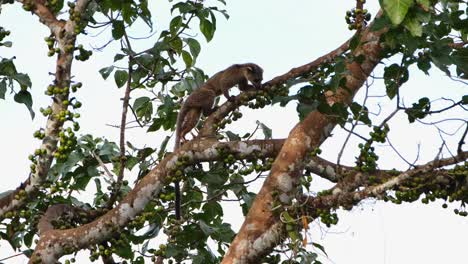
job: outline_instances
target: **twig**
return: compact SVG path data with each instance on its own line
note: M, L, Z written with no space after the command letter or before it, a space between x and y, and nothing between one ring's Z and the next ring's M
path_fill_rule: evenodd
M96 153L92 152L91 151L92 156L97 160L99 164L104 170L106 175L113 181L114 181L114 177L110 171L108 169L100 158Z
M343 154L345 148L356 126L360 120L360 117L363 112L364 112L366 101L367 103L369 89L369 85L367 81L366 82L366 86L365 95L361 110L360 110L356 119L353 124L338 154L337 161L337 170L339 170L340 166L340 161Z
M116 200L117 200L123 178L124 178L124 172L126 163L125 150L125 135L126 121L129 104L131 88L132 77L132 68L133 56L130 52L128 62L128 78L122 105L122 110L120 130L120 152L119 156L120 162L120 166L116 182L115 183L114 189L108 202L107 207L111 208ZM130 42L127 35L124 30L124 38L126 42L127 47L130 51L132 50Z
M25 254L22 252L8 257L6 257L2 259L0 259L0 261L4 261L9 259Z
M400 158L411 167L415 167L414 164L411 163L405 159L393 145L388 137L386 137L386 141L387 141L389 145Z
M465 142L466 141L464 141L468 132L468 121L466 124L466 128L458 144L457 153L459 156L462 152L462 147Z

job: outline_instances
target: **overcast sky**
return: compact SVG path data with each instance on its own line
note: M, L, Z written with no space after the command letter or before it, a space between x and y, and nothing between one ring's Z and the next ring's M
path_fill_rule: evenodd
M319 1L237 0L228 2L227 10L231 17L228 21L218 16L218 25L213 41L208 44L204 41L197 65L210 75L234 63L255 62L264 68L266 80L313 60L338 46L352 35L344 20L346 10L352 8L353 1ZM405 263L466 263L466 245L468 241L468 225L466 219L451 213L458 204L442 210L440 201L427 206L417 203L397 206L387 203L367 201L350 212L339 211L340 221L338 225L329 229L315 223L309 240L324 245L329 255L322 258L324 263L400 264ZM47 57L47 47L43 39L50 34L48 29L38 22L37 18L24 11L17 5L5 7L0 15L0 25L13 32L8 40L13 41L13 48L0 47L0 57L5 58L16 56L15 63L19 71L29 73L33 83L32 91L37 119L32 121L26 108L13 102L12 95L0 101L0 166L3 172L0 192L15 188L27 177L29 170L28 156L40 143L32 137L33 132L46 124L38 109L48 105L50 99L42 93L53 77L47 74L54 71L55 59ZM98 52L87 62L74 62L73 73L75 80L83 82L83 87L77 95L83 103L80 133L106 137L118 142L119 131L107 125L119 123L122 90L116 89L113 81L103 81L97 70L110 65L119 45L110 45L108 52ZM442 140L434 128L422 125L408 125L405 115L398 115L391 123L391 142L412 162L416 157L420 145L419 162L424 162L434 158ZM411 81L402 87L403 100L408 106L423 95L432 98L447 97L456 98L466 92L466 86L450 80L437 70L432 70L429 77L411 67ZM273 129L274 138L287 137L288 133L298 120L294 104L289 104L286 108L268 107L261 110L245 110L244 118L230 129L237 131L251 131L255 126L255 121L260 120ZM336 130L322 147L324 156L334 162L345 135L342 131ZM141 147L145 145L157 147L166 133L145 135L142 131L129 130L128 138ZM382 155L380 167L406 169L407 165L387 147L383 146L376 149ZM153 1L155 28L158 32L167 25L169 16L167 1ZM369 101L369 109L382 114L374 120L383 120L395 104L385 98L375 98ZM351 140L341 162L352 166L357 152L357 140ZM241 214L234 203L225 215L230 218L235 229L239 228L242 219L235 218ZM101 46L111 35L104 33L92 44L87 37L79 39L88 48ZM0 242L0 260L14 253L7 243ZM372 95L384 95L384 87L378 81L369 89ZM316 191L330 185L318 179L312 183ZM151 47L153 38L134 46L141 49ZM447 130L455 131L461 123L454 122L443 126ZM134 36L144 36L147 32L143 26L134 32ZM368 3L367 8L374 15L378 7L375 3ZM460 137L446 138L448 145L453 147ZM5 263L26 263L27 259L18 257ZM355 98L362 103L362 93ZM374 74L381 75L381 69Z

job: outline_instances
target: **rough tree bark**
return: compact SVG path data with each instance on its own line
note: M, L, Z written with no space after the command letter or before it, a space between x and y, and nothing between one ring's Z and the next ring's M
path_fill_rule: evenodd
M274 201L273 193L279 193L278 198L282 204L289 204L296 195L298 183L304 166L305 157L310 151L319 146L327 137L336 124L334 119L314 110L305 119L294 127L273 164L270 174L265 181L252 206L239 232L230 247L222 262L223 263L254 263L284 239L282 225L279 219L270 209ZM366 80L381 59L380 55L381 47L380 37L386 30L373 31L368 28L360 35L360 45L351 53L356 57L362 55L366 59L360 64L355 61L346 65L349 73L346 77L346 89L341 87L333 94L328 94L327 100L330 106L336 103L350 103L353 97Z
M0 199L0 218L7 212L17 209L25 203L26 199L33 199L37 191L47 176L54 157L53 155L57 149L58 135L63 123L56 117L68 107L62 103L69 99L69 92L54 95L52 105L51 103L52 114L49 115L44 132L45 136L39 149L47 151L38 157L35 171L31 173L30 177L15 190L8 195ZM57 46L60 50L56 63L56 70L53 85L59 87L69 87L71 81L70 77L73 58L73 50L69 50L65 47L74 47L76 39L76 35L74 31L76 24L73 20L64 21L58 20L54 14L45 6L44 1L36 0L31 3L33 3L32 12L38 16L40 21L50 29L57 42ZM84 12L90 0L79 0L76 4L74 11L80 14ZM17 2L26 3L23 0Z
M452 164L465 160L468 154L464 151L454 158L432 162L395 176L385 171L376 172L377 177L387 180L384 184L373 186L357 192L351 192L352 186L359 186L361 174L351 168L341 167L340 173L345 174L347 182L339 182L343 177L335 171L337 165L319 158L306 158L309 152L319 146L328 136L337 123L333 117L314 111L292 129L287 139L267 140L256 140L241 142L220 142L204 137L215 134L214 125L239 106L239 96L235 102L227 102L207 119L198 137L163 159L156 168L152 169L118 205L100 217L89 223L76 228L65 230L54 230L51 222L66 212L70 212L70 218L80 210L69 206L59 205L49 207L39 223L40 239L29 262L56 263L61 256L107 240L143 211L146 204L159 193L163 186L169 184L167 179L170 172L176 168L176 162L182 158L190 163L217 160L220 156L218 149L222 148L224 153L233 153L238 159L256 155L276 158L269 175L257 196L241 228L231 245L222 263L258 263L259 259L268 253L285 238L283 226L278 216L272 212L271 205L278 201L287 206L297 195L297 188L304 167L333 182L338 182L331 194L323 197L305 197L308 209L312 214L317 207L333 208L347 203L354 204L365 198L378 196L416 174L442 181L450 181L441 170L436 176L431 173L433 169ZM63 124L55 116L66 108L62 101L68 100L68 93L55 96L52 106L53 112L48 119L41 148L46 150L46 154L39 158L36 172L14 192L0 200L0 216L23 205L26 198L32 198L47 175L57 148L58 134ZM374 31L367 28L358 32L361 44L350 53L355 57L361 56L365 59L360 63L354 61L347 64L346 89L340 87L334 94L330 93L326 94L328 104L343 103L348 105L382 58L380 37L386 30ZM32 10L51 31L56 39L61 52L58 57L54 85L65 87L70 86L70 80L73 52L67 52L65 46L75 44L74 21L57 20L41 0L34 0L34 6ZM296 68L264 84L266 89L283 84L304 74L308 74L322 64L328 63L350 49L348 40L342 46L324 56L308 64ZM83 13L89 0L77 0L75 12ZM255 92L249 92L247 96L255 96Z

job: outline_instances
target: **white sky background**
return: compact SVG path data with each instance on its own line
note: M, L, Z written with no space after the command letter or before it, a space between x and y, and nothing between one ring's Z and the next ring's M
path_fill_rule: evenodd
M204 41L197 65L210 75L234 63L255 62L264 68L266 81L295 67L305 64L335 48L351 36L344 19L346 10L352 8L354 1L309 1L305 0L287 1L259 1L237 0L228 2L227 10L231 17L228 21L219 15L217 29L213 41L208 44ZM338 225L329 229L312 224L313 230L309 239L325 246L329 258L323 257L323 263L384 263L389 264L412 263L466 263L466 245L468 241L468 225L466 219L451 213L459 205L450 205L448 209L441 209L441 201L426 206L418 202L398 206L388 203L368 201L349 212L339 212L340 220ZM43 39L50 34L47 28L38 22L36 17L22 10L19 5L5 7L0 16L0 25L13 32L8 40L13 41L13 48L0 48L0 56L4 58L17 57L15 61L18 71L29 73L33 83L33 94L36 119L32 122L25 107L13 102L13 97L7 94L7 100L0 102L0 166L3 172L0 192L16 188L27 176L30 167L27 157L40 143L32 137L32 132L45 125L45 119L40 113L38 108L48 106L50 98L44 95L44 89L53 78L46 73L54 71L55 59L47 57L47 47ZM81 110L80 133L106 137L118 143L119 130L105 124L119 124L123 91L116 89L112 75L107 82L102 80L98 70L111 64L118 45L111 45L106 53L95 52L90 61L73 63L74 80L83 82L83 87L76 95L84 103ZM392 120L390 136L394 145L412 162L415 158L420 143L420 163L430 160L435 156L441 144L440 136L434 128L417 124L408 126L406 117L401 114ZM403 99L407 106L423 95L432 98L447 97L458 98L467 91L465 85L450 80L437 70L432 70L430 78L414 68L410 72L410 81L403 86ZM294 103L285 108L269 107L259 110L243 109L243 120L228 128L236 131L252 132L256 120L260 120L272 129L274 138L285 138L298 120ZM126 138L141 147L145 145L157 147L166 133L146 134L141 131L129 130ZM346 134L335 130L322 147L324 157L334 161ZM388 147L380 147L377 152L382 153L380 167L404 169L408 166ZM164 29L168 22L167 1L152 1L156 30ZM369 101L369 108L377 113L379 103L382 107L382 115L375 120L382 120L391 110L395 103L379 97ZM341 162L352 166L357 152L357 140L349 142ZM238 228L242 222L237 205L233 204L225 211L226 220L231 219L234 228ZM14 253L6 242L0 241L0 260ZM385 92L380 82L370 88L371 94L381 95ZM133 46L137 49L149 48L154 38ZM315 191L329 185L318 180L313 182ZM454 132L461 123L453 122L443 127ZM448 142L452 149L460 137L461 130ZM27 263L26 258L17 257L5 263ZM378 7L376 3L370 3L365 5L374 15ZM109 32L92 45L99 46L110 36ZM143 27L134 36L139 37L144 36L147 29ZM85 47L90 47L89 37L82 42ZM356 99L362 103L362 93ZM79 263L90 261L85 258Z

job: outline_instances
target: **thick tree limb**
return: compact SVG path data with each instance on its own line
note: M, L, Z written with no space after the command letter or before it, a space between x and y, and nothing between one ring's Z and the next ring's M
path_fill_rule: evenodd
M62 103L68 99L69 93L61 94L53 96L53 101L51 105L52 112L47 121L44 132L45 136L40 147L41 150L46 150L45 154L40 155L37 159L36 169L34 173L31 173L30 177L15 190L8 195L0 199L0 217L6 213L22 206L29 197L33 197L44 180L46 178L54 157L53 155L57 149L58 135L63 124L57 117L63 111L68 107ZM57 41L58 47L60 50L56 63L56 69L54 85L60 87L69 87L71 78L71 69L73 57L73 51L68 51L66 47L70 45L74 46L76 38L74 30L76 23L71 20L66 22L57 20L47 7L43 5L43 1L36 0L32 11L40 17L41 22L48 26L53 33ZM90 0L78 0L75 7L75 12L82 13Z
M423 178L425 183L434 180L446 186L455 180L451 177L449 177L442 171L440 172L435 169L459 163L467 159L468 157L468 151L464 151L456 156L440 160L434 160L410 170L403 172L398 175L393 177L384 183L367 187L360 191L352 192L346 191L339 189L335 189L332 194L313 198L309 197L306 203L309 213L313 216L317 216L316 211L318 209L325 209L336 208L340 206L348 208L367 198L374 197L382 197L387 191L399 186L417 176ZM356 182L352 185L360 185L360 183Z
M62 20L58 20L57 18L45 4L45 0L35 0L31 1L21 0L16 0L19 2L23 4L24 5L28 4L32 4L31 11L33 13L39 17L40 22L49 27L51 31L54 35L58 36L59 32L63 29L65 23L66 22Z
M261 257L269 252L275 246L282 241L282 225L278 218L270 209L275 200L272 193L279 193L276 199L285 204L289 204L295 196L303 166L304 159L309 151L318 146L326 139L335 125L333 118L326 116L320 112L316 111L311 113L300 123L294 127L274 163L270 174L256 198L239 232L230 247L222 262L223 263L257 263ZM348 63L347 68L349 73L346 77L346 89L341 88L334 94L328 94L327 100L330 105L336 103L349 103L380 60L380 37L385 30L374 32L366 29L362 33L360 40L361 45L352 52L354 56L364 56L364 60L361 65L356 62Z
M244 142L227 142L223 143L211 140L195 141L187 143L177 152L168 156L140 182L118 206L101 217L90 223L73 229L65 230L53 230L50 222L65 213L70 206L64 205L57 205L49 208L40 221L39 227L41 238L30 263L39 258L46 263L52 263L62 255L86 247L91 244L98 244L108 239L143 210L148 201L152 199L164 185L169 184L165 180L169 171L174 168L178 157L190 157L190 163L218 160L219 156L218 149L222 148L224 153L238 155L247 158L254 153L263 157L276 157L285 141L283 138L278 140L256 140ZM346 172L348 176L337 176L334 170L335 164L319 158L315 159L307 164L305 168L331 179L346 178L357 173L349 167L339 170L342 172ZM73 207L71 211L82 210Z
M307 64L294 68L282 75L278 76L263 84L263 89L268 89L275 86L283 84L287 81L309 73L320 65L332 62L337 57L349 50L349 45L351 38L344 42L344 43L334 50L323 56ZM199 137L211 136L215 134L216 128L215 124L219 123L222 120L231 112L240 106L240 99L241 95L238 95L233 102L228 101L223 104L212 114L206 119L198 136ZM252 98L258 93L254 91L249 92L243 92L242 94Z
M30 263L40 260L44 263L55 263L58 258L68 252L72 252L85 247L91 244L97 244L108 239L137 215L142 212L145 206L152 198L156 196L164 185L167 184L166 178L170 171L175 168L177 160L182 157L189 157L189 162L198 162L215 160L219 158L219 153L218 149L222 148L224 153L241 154L247 157L255 153L259 153L266 156L278 153L282 142L285 140L256 140L244 142L229 142L223 143L210 140L192 141L185 144L176 152L168 156L161 161L158 166L142 179L135 187L120 203L120 204L101 217L90 223L76 228L65 230L48 230L43 233L30 260Z

